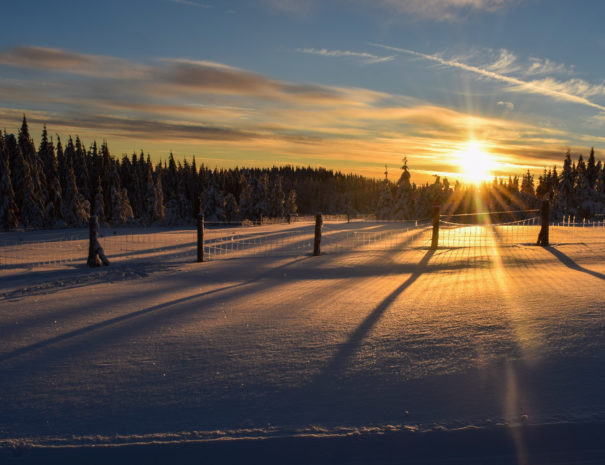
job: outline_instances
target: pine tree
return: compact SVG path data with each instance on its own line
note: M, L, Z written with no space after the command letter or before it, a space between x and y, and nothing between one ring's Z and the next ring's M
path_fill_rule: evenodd
M297 203L297 197L295 189L291 189L288 193L288 195L285 204L285 213L287 217L290 217L296 214L298 210Z
M121 190L118 184L112 184L112 212L111 223L114 225L121 225L130 222L134 217L133 212L128 199L128 194L125 188Z
M25 188L28 190L27 196L23 199L24 203L21 208L21 213L22 219L27 227L41 227L45 222L44 214L45 210L45 205L47 200L46 183L44 175L44 168L36 150L33 140L30 136L26 117L24 116L18 136L18 143L24 162L27 167L25 170L27 178L24 182L29 186Z
M588 161L586 165L586 180L590 189L594 190L595 188L597 179L599 174L598 169L595 158L594 146L591 150Z
M559 185L559 193L558 195L560 207L565 214L575 214L575 177L573 171L570 151L568 150L565 157Z
M154 181L151 163L147 164L146 189L146 207L145 222L150 225L163 220L164 216L164 212L163 195L161 191L161 177Z
M78 136L76 136L75 144L75 148L73 156L73 167L80 196L81 195L90 202L92 198L88 169L87 156L84 146Z
M268 216L267 202L268 192L268 177L267 173L264 173L259 176L254 176L251 181L251 212L250 219L257 220L261 220L263 216Z
M18 214L14 191L12 185L10 168L9 163L9 157L4 147L4 137L0 132L0 228L7 231L18 226Z
M271 188L269 197L268 202L268 210L269 216L276 218L282 218L284 214L285 195L283 191L282 182L281 176L277 176Z
M378 219L386 219L390 218L393 210L393 202L390 185L388 179L388 170L385 164L385 178L383 182L381 191L376 208L376 215Z
M96 215L100 224L106 223L105 207L103 189L102 185L101 176L97 176L97 183L93 200L92 210L94 215Z
M523 177L522 183L521 186L521 192L526 194L529 196L534 196L535 194L534 183L534 177L530 172L528 169L527 172Z
M239 208L235 196L229 192L224 195L222 202L223 220L227 222L231 222L237 219L239 212Z
M413 191L411 181L410 183L411 175L407 163L407 156L403 160L402 173L397 183L394 202L394 208L393 217L396 219L412 219L414 215Z
M239 182L239 212L240 218L245 219L253 219L252 201L250 187L247 179L245 175L241 172Z
M79 193L73 166L69 158L67 161L67 183L65 187L64 195L63 210L62 215L66 223L71 226L85 226L88 222L90 211L90 203Z
M47 191L48 203L47 203L44 218L45 216L46 225L51 226L62 222L62 190L59 175L58 163L53 143L49 141L46 126L44 126L40 145L38 151L38 156L44 167L45 177L47 185Z

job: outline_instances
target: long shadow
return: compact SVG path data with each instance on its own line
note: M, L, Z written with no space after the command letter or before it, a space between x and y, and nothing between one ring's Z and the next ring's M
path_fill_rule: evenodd
M551 246L549 247L544 247L544 250L546 250L556 257L559 261L569 268L578 271L588 274L602 280L605 280L605 275L601 273L594 271L590 270L579 265L569 257L562 252Z
M0 363L48 346L108 327L148 314L152 314L167 308L172 307L190 301L238 288L241 288L260 280L273 273L278 269L285 268L307 258L301 258L285 264L268 272L247 281L196 294L173 300L149 307L130 313L81 328L50 338L29 345L0 355Z
M364 320L351 335L349 338L336 353L328 364L320 374L313 380L312 384L315 388L324 386L329 379L334 377L334 374L341 372L344 368L347 362L354 354L366 336L393 302L423 274L429 261L436 251L430 249L416 266L415 270L406 281L405 281L379 304Z

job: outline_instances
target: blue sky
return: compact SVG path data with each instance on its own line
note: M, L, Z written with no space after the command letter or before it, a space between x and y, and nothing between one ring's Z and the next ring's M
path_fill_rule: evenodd
M214 166L316 165L379 177L387 164L394 180L406 155L416 182L425 182L435 173L464 180L458 161L472 140L491 161L494 175L520 174L528 168L536 173L561 161L565 152L586 153L594 145L598 158L605 143L605 61L604 3L599 1L519 0L212 0L60 1L21 1L4 10L0 37L0 127L14 133L24 112L28 117L36 140L44 122L52 134L80 136L86 144L107 139L113 155L143 150L157 160L166 158L169 152Z

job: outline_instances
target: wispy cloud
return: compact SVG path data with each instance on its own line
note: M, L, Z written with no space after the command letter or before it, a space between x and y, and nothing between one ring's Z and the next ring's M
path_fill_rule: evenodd
M512 4L518 3L521 0L372 0L373 3L390 9L400 13L411 14L424 18L442 21L457 21L461 19L470 12L476 12L481 11L490 12L494 12Z
M262 163L312 163L379 176L385 163L398 164L403 149L413 157L416 171L442 172L449 163L450 155L468 140L471 127L474 137L490 142L494 156L515 160L512 154L534 147L537 152L547 154L570 145L566 134L525 123L502 118L487 117L436 105L408 97L361 88L329 86L281 80L217 62L182 59L157 59L144 65L103 56L85 55L63 50L37 48L37 52L43 59L38 62L14 60L14 52L0 52L0 62L7 66L58 72L54 73L24 73L22 80L0 80L0 96L5 107L0 109L2 123L18 122L25 111L32 124L47 124L51 132L100 138L109 137L114 151L128 151L142 146L153 154L159 151L180 150L185 153L203 153L207 158L239 159L239 164ZM139 69L137 73L121 73L122 79L114 79L114 73L94 75L93 70L102 63L114 63L114 69ZM350 55L341 51L318 50L319 54L367 59L367 55ZM48 58L53 55L63 57L64 69ZM82 73L80 65L88 63L87 73Z
M507 74L515 72L521 69L517 63L517 56L513 53L505 49L500 49L499 54L500 52L499 58L494 62L488 65L486 69L490 71L503 74Z
M558 63L554 62L547 58L543 59L532 57L530 59L530 65L524 72L524 74L529 75L552 74L571 74L573 71L573 66L568 66L562 63Z
M512 102L506 101L498 101L497 104L498 106L502 106L508 110L509 111L513 111L514 109L514 105Z
M79 53L53 48L30 46L20 46L0 52L0 64L18 67L98 77L129 78L141 77L147 71L147 67L114 57Z
M398 52L425 59L447 67L457 68L487 78L509 84L507 90L511 91L537 94L547 96L562 101L579 104L605 111L605 107L588 99L598 95L605 95L603 85L592 85L580 79L574 79L564 82L559 82L551 78L540 80L527 81L491 70L487 67L480 67L471 65L455 60L449 60L437 55L431 55L407 49L380 44L371 44L387 50Z
M493 13L523 0L338 0L345 7L350 7L352 3L360 4L365 7L369 6L374 8L378 8L396 16L410 18L410 17L424 19L447 22L460 21L473 12L486 12ZM320 0L262 0L264 4L275 10L305 16L317 9L324 3Z
M336 50L329 50L324 48L320 49L308 48L300 48L295 51L302 53L317 55L327 57L335 57L356 58L361 60L365 64L372 64L392 61L395 57L394 55L388 56L379 56L365 52L346 51Z
M196 7L206 9L212 8L212 6L208 4L196 2L192 0L169 0L170 2Z

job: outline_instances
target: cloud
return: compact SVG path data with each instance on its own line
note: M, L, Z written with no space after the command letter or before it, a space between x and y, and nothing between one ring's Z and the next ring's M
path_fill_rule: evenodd
M222 63L184 59L157 59L145 65L116 59L121 68L143 70L115 79L114 75L82 75L80 65L89 63L89 70L101 63L115 63L112 57L83 55L68 51L41 49L42 60L35 66L42 71L53 71L57 66L46 59L53 53L65 58L63 73L24 73L23 79L0 79L0 96L6 108L0 108L0 118L10 115L18 123L24 112L32 124L47 124L51 133L72 134L100 139L109 137L113 152L129 151L144 144L151 154L173 150L217 160L239 160L239 165L253 163L313 163L342 170L380 176L384 163L398 163L404 150L414 161L414 168L428 173L442 171L450 156L471 137L490 142L494 154L513 160L516 149L525 150L533 145L546 150L570 146L566 133L503 118L492 118L440 106L409 97L361 88L331 86L281 80ZM367 59L369 54L332 50L313 50L323 56ZM589 92L577 80L574 91ZM31 62L21 62L13 65L30 69ZM0 54L8 63L13 54Z
M320 49L308 48L296 49L296 51L301 53L317 55L327 57L334 57L357 58L361 59L364 64L372 64L390 61L394 60L394 55L384 57L375 55L365 52L344 51L338 50L329 50L324 48Z
M440 21L459 21L473 12L487 12L492 13L514 4L518 3L523 0L353 0L354 3L381 9L395 15ZM272 9L302 16L306 16L327 2L317 0L262 0L265 5ZM344 9L351 6L351 0L338 0Z
M59 72L98 77L131 78L140 77L147 71L146 67L117 58L98 55L85 54L53 48L30 46L20 46L0 52L0 65L6 65L16 67Z
M212 6L208 4L200 3L190 0L169 0L170 2L175 3L191 6L192 6L205 9L212 8Z
M506 101L498 101L497 104L498 106L502 106L506 108L509 111L513 111L514 109L514 105L512 102Z
M598 95L603 95L603 85L592 85L580 79L575 79L565 82L559 82L551 78L540 80L527 81L491 70L486 67L473 66L456 60L449 60L436 55L427 54L407 49L380 44L371 44L375 46L425 59L447 67L457 68L483 77L509 84L506 89L510 91L537 94L550 97L556 100L579 104L605 111L605 107L588 99Z
M568 66L562 63L558 63L554 62L547 58L543 59L532 57L530 59L530 67L523 72L527 75L552 74L560 74L562 73L569 74L573 72L573 66Z
M315 103L323 101L330 102L343 99L341 95L332 88L318 85L292 83L271 79L261 75L237 68L214 62L206 61L197 61L182 59L168 59L162 60L167 66L156 71L156 84L168 86L168 93L177 90L196 93L205 92L246 95L250 95L277 100L284 100L311 101Z
M486 69L493 72L505 74L508 74L519 70L519 66L515 64L517 60L517 56L513 53L505 49L500 49L500 55L497 61L487 66Z
M588 105L605 111L605 107L596 104L592 104L588 99L594 97L601 97L605 96L605 85L601 84L595 85L589 83L581 79L576 78L565 81L557 81L552 78L546 78L539 80L534 80L511 86L509 90L517 92L524 92L528 90L539 89L544 95L559 96L568 96L579 99L578 104L582 101L591 103Z
M467 13L476 11L494 12L512 4L518 3L519 0L373 0L373 3L400 13L408 14L412 14L422 18L431 19L439 21L456 21L461 20Z

